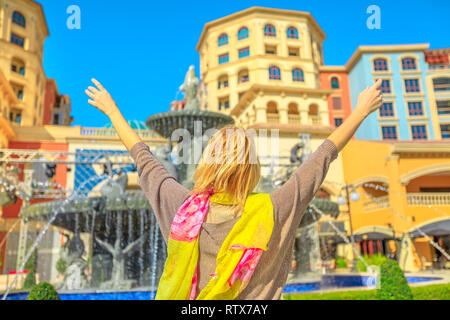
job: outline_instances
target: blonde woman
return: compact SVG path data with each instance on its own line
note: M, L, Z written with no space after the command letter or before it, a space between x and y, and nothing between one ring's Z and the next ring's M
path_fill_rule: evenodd
M188 190L177 182L164 168L125 120L110 95L94 78L95 87L89 87L86 93L90 98L89 102L109 117L123 143L130 152L137 168L141 187L149 201L156 217L162 234L167 244L168 256L155 299L191 300L196 299L279 299L288 276L296 230L309 203L322 184L330 165L351 138L364 119L382 105L381 80L360 94L354 111L292 175L286 183L270 194L253 194L252 192L260 177L260 166L252 140L239 128L228 128L219 130L208 143L194 176L194 190Z

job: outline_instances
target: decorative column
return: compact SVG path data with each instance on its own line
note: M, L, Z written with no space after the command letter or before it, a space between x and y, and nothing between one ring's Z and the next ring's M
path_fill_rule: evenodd
M283 91L280 95L281 99L282 97L280 104L278 108L279 115L279 119L280 123L284 124L288 124L288 106L286 105L285 94Z
M299 106L298 106L301 119L301 124L303 125L307 125L311 124L309 122L308 110L307 95L303 93L302 100L303 101L299 101Z
M262 91L261 90L258 94L258 96L255 102L256 104L255 110L256 114L256 123L267 123L267 108L265 104L263 103L263 99L260 99L264 96L264 92Z

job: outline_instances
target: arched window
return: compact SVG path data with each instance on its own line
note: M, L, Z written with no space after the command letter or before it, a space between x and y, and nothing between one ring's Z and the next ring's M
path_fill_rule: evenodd
M229 86L228 76L227 75L223 75L218 78L218 89L230 87Z
M248 38L249 36L249 31L247 27L243 27L239 29L238 34L238 40L242 40Z
M269 69L269 79L272 80L281 80L281 72L279 67L275 66L270 66Z
M304 74L302 69L298 68L294 68L292 71L292 80L295 82L304 82Z
M299 113L298 104L294 102L291 102L288 106L288 115L299 115Z
M416 64L416 59L412 58L403 58L402 61L402 69L405 70L415 70L417 69Z
M290 39L299 39L298 31L297 28L293 27L289 27L288 29L287 27L287 38Z
M238 76L238 84L244 83L249 81L249 73L247 69L242 69L244 70L239 71Z
M339 81L337 77L333 77L332 79L331 77L331 87L334 89L339 89Z
M309 107L308 112L309 116L318 116L319 114L319 109L317 104L311 104Z
M270 37L276 37L276 29L274 25L270 24L266 24L264 28L264 35Z
M273 101L269 101L271 102L268 102L267 107L267 113L272 114L277 114L278 112L277 103Z
M388 67L387 60L382 58L378 58L373 61L374 67L374 71L388 71Z
M228 35L224 33L222 34L218 37L218 47L223 46L228 44Z
M26 20L24 16L19 12L18 11L14 11L12 17L12 21L13 23L25 28L26 26Z

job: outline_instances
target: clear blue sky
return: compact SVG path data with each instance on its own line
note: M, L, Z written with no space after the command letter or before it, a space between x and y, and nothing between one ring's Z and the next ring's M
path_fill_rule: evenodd
M359 45L390 44L430 43L431 48L450 47L450 21L449 17L450 0L410 0L380 1L376 0L332 1L279 0L263 1L242 0L212 1L197 0L193 1L101 0L40 0L45 12L51 36L45 42L44 67L48 78L56 78L60 93L69 94L72 100L72 111L76 125L89 126L104 126L109 120L88 104L84 91L92 77L96 77L110 91L127 119L146 120L149 115L167 110L184 78L189 65L194 64L198 70L199 58L195 48L204 24L210 21L253 6L259 6L306 11L311 13L327 35L324 45L324 56L326 65L344 65ZM66 8L74 3L81 8L81 30L69 30L66 26ZM369 30L366 26L366 8L374 3L381 8L381 30Z

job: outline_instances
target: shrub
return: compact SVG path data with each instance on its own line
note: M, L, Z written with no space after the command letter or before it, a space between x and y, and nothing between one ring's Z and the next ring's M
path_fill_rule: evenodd
M61 258L57 261L56 265L56 269L58 273L63 274L66 272L67 266L66 262L62 259Z
M25 289L29 289L33 287L36 283L36 270L37 254L37 250L35 249L28 260L25 265L25 268L28 272L28 274L26 275L23 287ZM28 251L31 246L28 246L27 253Z
M380 265L380 286L375 297L379 300L413 300L413 295L411 289L408 284L407 280L403 272L396 261L391 259L387 259Z
M384 256L380 254L375 254L371 256L365 255L363 256L363 260L370 266L381 266L382 263L388 259ZM362 259L358 259L357 264L357 270L360 272L366 272L368 271L366 265L360 260Z
M345 259L341 257L337 257L335 263L337 268L345 268L347 267L347 263Z
M43 282L34 286L31 290L28 296L27 300L60 300L59 296L57 292L53 286L49 283L45 282Z
M358 290L356 291L345 291L310 293L300 293L284 294L283 297L284 300L376 300L376 290ZM450 300L450 284L441 284L424 286L414 287L411 288L415 300Z

